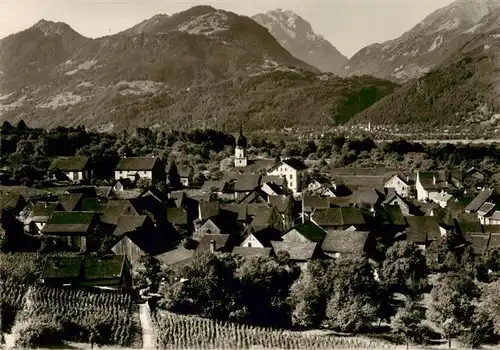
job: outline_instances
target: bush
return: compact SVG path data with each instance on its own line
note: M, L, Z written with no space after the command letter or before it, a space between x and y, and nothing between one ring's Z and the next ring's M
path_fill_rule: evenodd
M32 318L23 322L17 323L13 331L15 335L16 341L15 345L18 347L27 348L33 348L50 345L58 345L63 343L62 339L64 330L61 324L47 317L42 317L38 318Z

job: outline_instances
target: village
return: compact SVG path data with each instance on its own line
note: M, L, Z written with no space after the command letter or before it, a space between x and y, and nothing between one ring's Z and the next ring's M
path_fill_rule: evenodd
M500 215L498 194L491 189L482 187L485 175L475 169L464 172L454 171L416 172L404 175L404 170L385 168L333 168L329 174L316 174L303 186L303 180L309 169L302 161L292 158L279 161L247 158L247 140L241 132L235 149L234 168L217 181L206 180L201 188L190 187L191 171L179 167L178 176L182 189L161 193L153 188L135 188L135 184L143 178L154 184L167 178L165 166L157 157L125 157L116 164L114 186L74 186L58 197L44 197L27 200L21 197L2 199L3 210L11 205L13 215L23 226L25 234L30 237L43 237L72 251L91 252L100 249L100 240L95 234L97 226L102 234L109 231L111 239L106 242L116 257L102 263L120 267L121 281L117 282L112 268L109 276L99 276L97 284L110 287L119 283L124 289L131 281L130 274L124 266L135 267L142 255L150 255L166 266L187 263L196 254L207 252L231 252L245 256L257 255L274 256L281 251L288 253L291 260L303 266L312 259L337 257L346 254L365 254L377 260L376 239L387 241L405 240L415 243L424 250L435 240L450 233L462 235L465 244L470 244L477 254L500 247ZM74 184L90 180L94 171L88 165L88 157L57 157L53 164ZM41 277L44 283L66 285L70 276L59 271L55 277L48 268ZM475 183L474 188L465 188L467 183ZM461 190L463 194L457 197L451 194ZM70 283L87 283L78 279Z
M376 281L386 267L387 255L401 249L409 252L414 245L420 252L410 254L426 257L421 272L427 275L427 265L433 268L437 278L442 267L460 265L459 260L450 260L450 253L466 265L464 255L472 254L471 261L490 261L482 281L494 281L499 271L495 257L500 248L500 195L488 183L488 174L474 167L465 170L409 171L403 168L377 167L323 167L327 172L309 167L301 157L277 157L270 159L249 156L249 142L241 130L235 140L234 155L220 178L194 182L192 168L168 164L158 155L136 156L123 155L113 168L114 178L92 185L97 170L88 156L58 156L51 159L50 176L65 191L28 197L15 191L1 197L2 249L15 264L32 251L39 266L29 268L37 288L36 299L53 290L114 291L137 299L148 318L141 314L141 323L151 323L147 302L163 298L162 285L171 293L186 279L183 274L192 273L210 256L234 255L248 261L271 262L297 267L305 277L321 261L367 261ZM427 286L405 288L407 294L413 288L423 294ZM164 271L176 271L174 280ZM396 260L405 258L404 251ZM400 276L401 282L410 277ZM178 313L187 313L181 307Z

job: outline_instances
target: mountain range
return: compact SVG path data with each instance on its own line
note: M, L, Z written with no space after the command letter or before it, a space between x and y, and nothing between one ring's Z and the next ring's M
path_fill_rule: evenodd
M426 125L430 127L462 124L487 126L496 125L499 111L500 2L494 0L457 1L431 14L399 38L363 48L349 60L322 36L315 33L310 23L292 11L277 9L251 18L208 6L197 6L173 15L159 14L117 34L94 39L84 37L64 23L41 20L30 28L0 40L0 120L17 121L23 118L29 125L44 127L84 125L101 131L148 126L167 128L214 127L233 131L242 121L247 129L275 129L294 126L327 126L346 123L399 124Z

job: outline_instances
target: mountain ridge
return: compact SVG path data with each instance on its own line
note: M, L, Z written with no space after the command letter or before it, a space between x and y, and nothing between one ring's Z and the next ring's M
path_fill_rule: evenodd
M301 16L290 10L277 9L252 16L255 21L268 29L278 42L294 56L324 72L330 72L339 75L344 73L343 68L348 61L347 57L343 55L340 51L321 35L315 33L310 23Z

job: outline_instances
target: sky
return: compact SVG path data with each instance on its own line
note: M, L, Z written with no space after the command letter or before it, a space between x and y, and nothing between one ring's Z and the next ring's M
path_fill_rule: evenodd
M411 28L433 11L452 2L452 0L369 0L273 1L263 0L215 1L125 0L0 0L0 38L28 28L41 19L65 22L82 35L93 38L117 33L157 14L161 13L170 15L200 4L209 5L222 9L249 16L278 8L292 10L310 22L315 32L322 35L346 56L350 57L360 49L371 44L396 38Z

